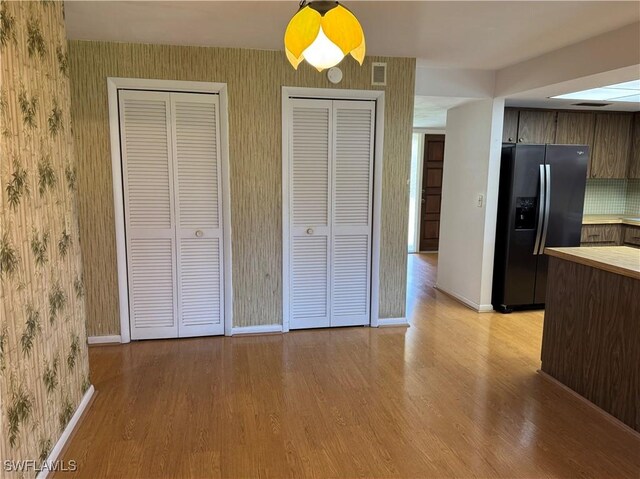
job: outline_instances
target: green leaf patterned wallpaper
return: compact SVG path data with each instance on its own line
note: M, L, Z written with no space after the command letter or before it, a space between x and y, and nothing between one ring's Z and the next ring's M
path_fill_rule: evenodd
M74 146L71 131L68 61L62 2L5 2L0 3L0 301L0 457L4 460L46 459L89 386L82 273L76 206L76 174Z

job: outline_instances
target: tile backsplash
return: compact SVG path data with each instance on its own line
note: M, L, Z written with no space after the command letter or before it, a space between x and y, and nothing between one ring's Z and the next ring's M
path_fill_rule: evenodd
M627 180L623 179L587 179L585 193L584 214L625 214L626 200Z
M628 180L626 193L625 216L636 217L640 217L640 179L632 179Z
M588 179L586 183L584 210L584 215L610 214L614 215L617 214L631 216L635 217L640 215L640 179Z

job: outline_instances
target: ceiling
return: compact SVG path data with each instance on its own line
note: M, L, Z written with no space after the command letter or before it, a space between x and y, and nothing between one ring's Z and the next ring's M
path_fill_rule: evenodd
M368 55L408 56L417 58L421 66L496 70L534 57L640 20L639 2L581 1L525 2L503 1L486 2L372 1L347 0L346 4L359 18L365 31ZM136 1L74 1L65 2L67 33L70 39L267 49L282 49L283 34L289 20L297 8L297 1ZM470 100L465 98L416 96L413 127L440 129L445 127L447 110ZM571 100L549 99L539 93L534 97L509 99L508 105L554 108L576 108ZM618 104L604 109L638 110L638 104Z
M640 111L640 103L636 102L594 102L604 104L598 107L588 106L577 106L576 103L584 103L580 100L574 100L547 98L511 98L506 100L506 106L532 108L564 109L577 110L597 110L620 111Z
M554 84L530 91L523 92L506 99L506 106L558 109L587 110L632 111L640 111L640 101L612 101L588 100L564 98L552 98L557 95L564 95L579 92L588 91L621 83L632 82L636 84L640 83L640 71L636 65L620 70L608 71L586 78L579 78L572 81L560 84ZM586 106L578 106L577 103L591 102L603 105L598 107ZM579 95L585 98L589 96Z
M366 34L368 54L413 57L420 59L422 65L460 68L499 69L640 20L640 10L636 1L622 2L597 1L569 2L514 2L510 1L444 2L360 1L346 0L346 4L360 19ZM283 34L288 21L297 9L298 1L261 1L207 2L172 1L166 2L65 1L67 32L70 39L269 49L281 49Z
M446 125L447 110L454 107L467 102L471 100L466 98L446 97L420 96L415 96L413 128L441 129L445 129Z

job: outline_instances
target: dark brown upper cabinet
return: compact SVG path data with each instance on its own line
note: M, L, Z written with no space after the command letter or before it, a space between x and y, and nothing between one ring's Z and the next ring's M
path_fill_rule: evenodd
M557 126L555 144L581 144L593 146L595 118L594 112L558 111Z
M561 110L504 108L503 142L574 144L587 144L590 148L590 162L588 172L588 178L640 178L640 113Z
M627 113L600 112L595 114L595 123L594 144L591 154L590 178L625 178L627 174L627 167L630 155L632 122L632 115Z
M503 142L512 143L517 142L519 110L512 108L505 108L504 116L503 131Z
M629 160L628 171L628 178L635 178L640 179L640 113L635 113L633 121L633 125L632 142Z
M519 115L518 128L518 142L525 143L545 144L555 142L556 120L557 111L535 110L521 110Z
M590 146L590 151L593 152L593 146L595 122L595 114L591 112L559 111L557 118L556 139L555 144L586 145ZM590 175L590 165L589 163L587 176Z

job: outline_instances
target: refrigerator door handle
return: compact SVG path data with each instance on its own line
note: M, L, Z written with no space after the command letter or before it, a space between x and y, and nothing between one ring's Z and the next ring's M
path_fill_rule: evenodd
M540 192L538 200L538 217L536 237L535 243L533 251L533 255L538 255L541 242L542 233L544 217L545 206L546 186L545 165L539 165L540 171Z
M544 254L544 250L546 245L546 240L548 229L550 210L551 174L550 165L545 165L546 177L545 209L543 229L542 237L539 254Z

